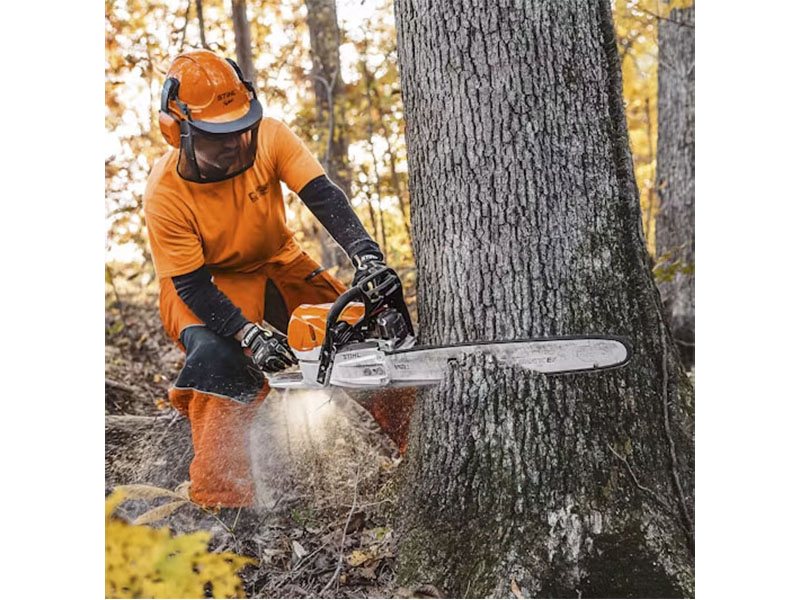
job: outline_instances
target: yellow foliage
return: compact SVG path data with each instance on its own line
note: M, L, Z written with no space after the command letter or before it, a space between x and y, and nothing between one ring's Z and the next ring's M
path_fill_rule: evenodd
M200 531L182 535L173 535L167 527L156 529L143 525L133 525L112 516L117 506L128 497L126 491L117 489L106 500L106 598L205 598L207 589L216 598L240 598L245 596L241 580L237 573L246 565L256 563L255 559L240 556L230 552L220 553L209 553L208 546L211 536L209 532Z

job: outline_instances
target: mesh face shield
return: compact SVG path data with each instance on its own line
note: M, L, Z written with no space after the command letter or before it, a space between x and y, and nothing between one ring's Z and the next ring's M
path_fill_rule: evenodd
M252 166L256 158L258 123L251 129L240 132L216 134L205 133L190 126L191 134L181 137L180 153L177 168L180 176L190 181L201 183L217 182L236 176Z
M189 181L200 183L211 183L231 178L252 167L256 156L258 131L261 120L262 112L260 103L254 99L247 114L233 122L219 123L185 120L180 123L181 132L180 151L177 169L180 176Z

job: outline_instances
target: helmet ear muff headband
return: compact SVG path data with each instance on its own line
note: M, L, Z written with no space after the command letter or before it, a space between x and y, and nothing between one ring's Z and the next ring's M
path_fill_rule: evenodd
M237 63L233 60L229 58L226 57L225 59L233 68L237 74L240 80L244 82L244 79L243 74L240 68Z
M253 97L256 97L256 93L254 87L250 81L246 81L241 70L237 63L233 60L229 58L224 59L232 66L240 80L245 86L253 95Z
M162 134L167 142L172 146L176 148L180 147L180 129L179 120L172 115L169 110L169 104L170 100L177 100L179 81L173 77L166 78L166 80L162 89L161 101L159 115L159 124Z

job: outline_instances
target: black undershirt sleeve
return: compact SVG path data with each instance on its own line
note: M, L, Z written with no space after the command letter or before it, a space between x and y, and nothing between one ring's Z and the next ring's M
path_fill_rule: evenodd
M229 298L213 283L210 271L205 265L196 270L184 275L172 277L173 283L179 296L192 311L198 317L207 325L209 329L224 337L231 337L249 322L242 314L241 310L233 304Z
M347 254L352 259L354 255L367 252L376 254L382 258L379 246L372 240L353 210L344 192L325 175L321 175L304 186L299 193L301 199L309 209Z

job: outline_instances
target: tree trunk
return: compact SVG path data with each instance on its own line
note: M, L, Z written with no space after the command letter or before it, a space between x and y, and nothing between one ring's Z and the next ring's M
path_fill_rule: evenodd
M694 364L695 320L694 282L694 212L695 194L694 185L695 151L694 128L695 117L694 96L694 7L672 10L668 18L659 21L657 188L660 196L660 208L656 221L656 248L659 259L657 274L667 317L673 335L679 346L684 364L688 367Z
M339 41L339 32L335 0L306 0L307 14L307 23L309 30L315 94L318 120L328 127L326 152L322 162L331 180L342 189L350 199L352 193L352 179L348 157L349 142L345 127L344 113L341 100L343 85L340 72ZM341 268L349 265L349 260L323 228L319 228L320 242L324 266L335 264Z
M198 24L199 33L201 42L201 46L205 49L210 49L207 43L205 36L205 24L203 14L203 7L202 0L195 0L196 10L197 10Z
M627 367L598 373L543 376L504 366L481 354L456 361L442 385L419 394L412 423L399 523L401 538L399 579L402 584L433 584L449 597L511 596L666 597L693 594L693 393L665 324L645 245L621 94L621 76L609 3L590 0L496 2L473 0L436 3L396 0L399 63L406 115L414 246L418 270L419 327L423 344L575 334L627 335L635 350Z
M255 71L252 56L252 49L250 24L247 18L247 7L246 0L232 0L232 17L236 47L237 62L246 80L251 81L255 83Z

